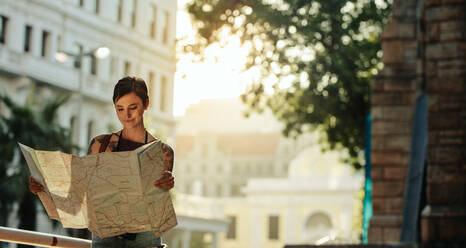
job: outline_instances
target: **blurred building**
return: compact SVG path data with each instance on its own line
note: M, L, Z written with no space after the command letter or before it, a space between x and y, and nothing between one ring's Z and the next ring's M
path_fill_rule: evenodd
M177 190L183 193L211 197L235 197L244 195L240 189L245 186L249 178L266 177L272 177L283 178L287 176L288 167L291 160L306 143L314 141L306 139L295 140L282 136L280 123L269 113L262 115L255 114L248 118L244 117L242 113L245 108L239 99L227 99L225 100L202 100L197 104L191 105L177 127L175 146L177 181Z
M91 0L2 0L0 11L0 91L20 103L25 102L28 96L33 95L39 102L57 94L72 93L72 97L66 105L60 109L59 122L63 125L72 129L74 142L86 149L90 138L98 134L116 130L121 126L116 116L112 101L113 87L119 79L127 75L142 77L149 86L150 107L146 116L169 136L173 136L174 119L172 114L173 98L173 77L175 70L175 29L176 1L122 0L107 1ZM68 56L68 61L60 62L54 57L59 50L77 54L86 54L81 60L76 57ZM99 59L91 52L100 47L109 47L110 55L104 59Z
M121 125L116 116L112 100L113 88L117 81L126 75L142 77L148 85L150 101L150 106L145 115L150 130L153 125L165 135L169 142L173 141L175 122L172 111L173 107L173 78L176 64L175 57L175 26L177 2L158 0L115 0L111 1L87 0L0 0L0 93L8 95L17 103L25 103L31 96L39 103L59 94L72 94L71 98L60 110L58 114L59 123L63 126L71 128L74 142L86 149L91 138L98 134L112 132L120 129ZM164 242L186 239L186 234L182 234L185 229L214 233L226 229L226 222L197 217L185 212L189 215L178 214L178 230L167 234ZM46 215L40 209L39 220L39 231L48 232L62 232L53 228ZM60 62L55 56L60 50L75 54L86 54L81 60L71 56L64 62ZM92 53L95 49L104 46L110 48L110 56L104 59L99 59ZM10 226L15 227L17 220L14 214L10 217ZM193 202L188 198L179 196L177 202Z
M221 248L246 247L282 248L286 244L301 244L346 243L359 242L359 236L352 228L353 215L357 212L356 205L358 204L355 195L361 188L362 180L361 174L354 173L349 165L339 162L339 154L335 152L328 152L322 153L318 145L313 145L300 152L296 158L291 161L286 178L251 178L244 189L245 197L241 198L229 199L224 202L224 211L231 223L228 233L222 237Z
M313 242L325 242L339 240L349 241L353 240L351 224L355 203L354 195L361 188L361 178L359 174L354 174L350 166L339 163L339 153L321 153L315 134L303 135L296 140L283 137L280 132L282 126L268 111L261 115L253 114L249 119L241 115L245 108L238 98L228 100L202 100L197 104L190 106L178 124L175 145L175 167L177 182L176 191L204 201L216 207L219 218L223 218L229 221L228 231L216 237L221 248L246 247L282 247L286 244L306 241Z

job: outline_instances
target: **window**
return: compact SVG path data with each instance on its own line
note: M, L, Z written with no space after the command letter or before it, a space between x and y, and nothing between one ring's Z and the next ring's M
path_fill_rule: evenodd
M268 219L269 224L268 233L268 238L272 240L278 240L279 238L279 216L274 215L270 215Z
M94 135L94 123L93 121L89 121L88 124L87 131L88 131L87 135L88 139L88 144L90 144L90 142Z
M50 34L49 32L44 30L42 33L42 39L41 56L43 57L47 57L49 54L50 44Z
M74 145L75 144L78 142L77 131L78 126L77 125L77 118L76 116L72 116L70 120L70 129L71 141Z
M92 75L96 75L97 73L97 58L94 54L90 56L91 62L90 72Z
M318 212L313 214L307 219L304 230L304 236L307 241L312 243L316 242L316 241L329 236L332 230L332 222L329 216L325 213L321 212Z
M84 0L79 0L79 5L80 7L84 7Z
M131 65L129 61L125 61L124 66L124 70L125 76L126 76L130 75L131 69Z
M137 0L133 0L133 6L131 18L131 25L133 28L136 27L136 23L137 11Z
M0 44L5 44L6 40L7 27L8 19L7 17L3 16L0 15Z
M28 25L27 24L25 28L24 45L24 49L23 47L24 52L28 52L30 51L31 39L32 27Z
M240 196L241 194L241 186L239 185L232 185L231 188L231 195L234 196Z
M94 7L94 12L97 14L101 13L100 12L100 0L95 0Z
M122 22L123 6L123 0L118 0L117 16L117 20L118 22Z
M75 41L73 51L77 54L82 54L83 52L83 46L80 44L76 42ZM79 58L75 59L74 60L74 67L77 68L81 68L81 59Z
M161 112L165 112L167 111L166 107L167 109L166 103L167 99L167 89L168 91L167 79L164 75L162 78L161 85L160 106L160 110Z
M168 11L165 11L164 14L165 16L165 20L163 32L163 44L167 45L168 44L169 32L169 19L170 17Z
M151 38L155 38L156 37L157 27L156 29L157 21L157 8L154 4L154 6L152 6L152 19L150 27L150 36Z
M221 184L217 184L216 189L216 196L221 197L222 195L222 185Z
M236 216L228 216L229 222L226 238L229 239L236 239L236 223L237 219Z
M203 157L207 157L209 153L209 148L208 144L204 143L201 148L202 148L202 153L201 153Z
M155 99L154 93L155 91L155 74L153 72L149 72L149 90L148 88L149 96L149 106L151 107L153 106L152 99Z

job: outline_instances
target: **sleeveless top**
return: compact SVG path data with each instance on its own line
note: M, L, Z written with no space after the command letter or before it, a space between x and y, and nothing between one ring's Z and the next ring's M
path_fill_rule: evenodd
M148 132L146 131L145 139L145 143L136 142L125 139L122 139L122 136L123 130L122 130L119 137L117 147L115 151L131 151L145 144L147 144L148 136Z

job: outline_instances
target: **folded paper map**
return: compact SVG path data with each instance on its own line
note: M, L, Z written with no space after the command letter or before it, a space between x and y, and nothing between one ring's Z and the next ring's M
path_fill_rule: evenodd
M81 157L57 151L50 151L36 150L22 144L18 143L28 164L32 177L45 188L44 192L39 192L38 194L50 218L59 220L65 228L87 228L93 233L102 238L128 233L134 233L148 231L153 231L157 238L177 224L176 217L169 192L164 189L154 186L154 182L162 177L162 171L167 170L164 167L162 145L162 141L153 141L132 151L110 152L89 155Z

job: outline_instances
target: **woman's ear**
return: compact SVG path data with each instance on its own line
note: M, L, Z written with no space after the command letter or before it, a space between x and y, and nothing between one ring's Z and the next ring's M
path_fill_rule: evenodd
M147 110L149 106L149 99L146 100L144 106L145 104L144 109L145 110Z

